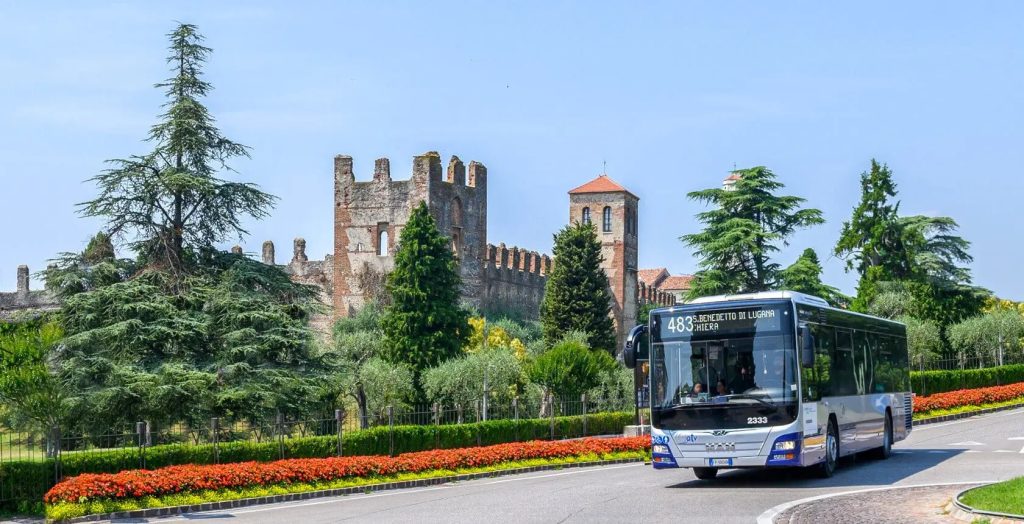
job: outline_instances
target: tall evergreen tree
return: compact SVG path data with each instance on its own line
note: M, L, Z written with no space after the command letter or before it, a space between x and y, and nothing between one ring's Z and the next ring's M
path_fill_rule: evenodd
M988 292L971 285L970 271L963 264L971 263L968 241L956 235L957 223L950 217L898 216L899 202L893 202L897 192L890 168L872 159L870 171L861 174L861 198L849 221L845 222L834 254L847 260L847 270L856 270L860 275L857 294L851 308L860 311L868 311L879 294L885 293L887 288L900 287L913 298L915 317L934 321L943 327L978 313Z
M798 229L824 223L821 211L813 208L801 209L804 198L775 194L784 187L769 169L759 166L734 172L739 175L732 188L713 188L689 193L689 198L712 205L713 209L701 213L696 216L705 226L702 232L684 235L680 239L695 250L693 254L700 259L700 270L696 273L690 293L691 298L713 294L764 291L772 288L778 284L780 266L771 260L771 255L779 250L779 245L787 245L789 237Z
M898 215L899 203L891 200L898 194L890 169L873 158L869 171L861 174L861 200L854 209L850 220L845 222L834 250L835 254L846 261L847 271L856 270L860 276L857 296L853 303L853 308L859 311L865 311L877 292L877 282L898 280L909 277L910 261L902 244L902 240L898 225L899 219Z
M248 148L222 136L207 109L200 101L213 87L202 79L202 66L212 49L202 45L203 38L192 24L180 24L169 35L170 53L167 59L175 76L155 85L165 89L167 101L159 122L152 127L147 140L155 145L150 153L108 161L113 167L92 179L100 189L99 197L81 204L80 211L84 216L106 218L108 232L117 238L128 240L153 263L161 263L181 276L189 253L245 233L240 221L247 215L259 219L267 216L275 197L261 191L253 184L228 181L217 177L218 172L232 172L226 162L235 157L248 157Z
M388 278L387 286L392 302L386 309L381 321L386 347L384 356L388 361L408 364L413 368L417 381L421 372L459 354L470 333L468 314L460 305L460 280L457 270L457 263L450 248L450 241L440 233L425 203L421 202L412 212L406 225L402 230L395 259L395 266Z
M849 301L837 288L824 284L821 279L822 268L816 252L808 247L793 264L780 271L779 278L780 287L790 290L813 295L824 299L836 306L845 307Z
M221 136L199 99L211 86L200 78L200 66L210 52L193 26L181 24L170 35L173 78L157 86L167 88L166 111L149 135L156 148L149 154L113 161L114 168L94 178L101 195L81 207L85 215L106 217L108 232L96 236L82 254L63 254L46 274L47 288L63 299L59 320L65 335L52 363L69 394L70 419L78 422L80 430L106 431L144 419L162 426L179 423L206 428L210 415L260 424L277 413L305 418L310 412L311 399L317 398L324 367L314 348L308 317L319 308L314 287L294 283L280 268L214 249L214 242L244 233L239 224L244 216L264 217L273 199L250 184L227 182L216 177L217 171L230 171L226 160L247 153L245 148ZM117 259L111 237L129 240L137 259Z
M601 244L593 224L576 223L567 226L554 236L553 267L547 281L540 314L545 343L550 347L571 331L577 330L586 334L588 345L592 348L613 352L615 348L614 324L609 314L612 299L607 276L601 266L602 261Z

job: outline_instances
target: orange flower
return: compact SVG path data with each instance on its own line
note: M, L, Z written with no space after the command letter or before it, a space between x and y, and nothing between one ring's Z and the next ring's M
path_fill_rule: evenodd
M587 454L602 454L650 449L650 437L643 436L605 439L593 438L569 441L535 441L471 448L436 450L403 454L396 457L376 456L335 457L316 459L289 459L265 463L247 462L216 465L180 465L151 470L128 470L113 474L84 474L66 479L49 490L44 497L45 503L68 502L85 502L91 499L114 499L164 495L193 491L323 481L379 475L388 475L486 466L527 459L572 457Z

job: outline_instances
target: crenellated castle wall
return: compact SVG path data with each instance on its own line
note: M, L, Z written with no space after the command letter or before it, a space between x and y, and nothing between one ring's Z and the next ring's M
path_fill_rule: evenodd
M0 321L6 321L26 316L32 317L50 311L58 310L61 304L45 290L37 291L30 290L30 274L28 266L20 265L17 269L17 283L15 292L0 292Z
M488 313L510 313L523 318L535 319L539 317L540 304L543 298L546 281L551 269L551 260L549 256L516 247L509 248L502 242L497 246L488 243L483 269L484 273L484 283L481 310Z

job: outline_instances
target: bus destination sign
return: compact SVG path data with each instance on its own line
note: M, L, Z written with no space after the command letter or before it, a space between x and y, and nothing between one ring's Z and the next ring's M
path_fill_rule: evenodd
M776 306L766 306L764 307L752 307L722 310L713 310L692 312L666 313L655 321L659 324L656 328L662 338L733 334L760 331L779 331L782 318L788 316L787 312Z

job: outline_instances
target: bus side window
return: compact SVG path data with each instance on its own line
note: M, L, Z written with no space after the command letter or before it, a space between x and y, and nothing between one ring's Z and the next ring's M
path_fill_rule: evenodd
M892 338L886 335L871 334L872 342L874 371L873 375L874 383L871 393L882 393L895 391L893 387L892 377L893 363Z
M857 384L855 380L855 370L852 332L845 329L836 329L836 346L832 352L831 375L832 395L837 396L852 395L857 394Z
M870 358L871 354L871 345L868 333L863 331L856 331L854 334L854 380L856 389L855 393L861 395L871 393L871 376L873 372L872 366Z
M830 380L831 354L835 338L835 331L833 327L812 324L811 329L815 343L815 359L813 368L802 368L803 400L815 401L823 397L832 395L832 388Z

